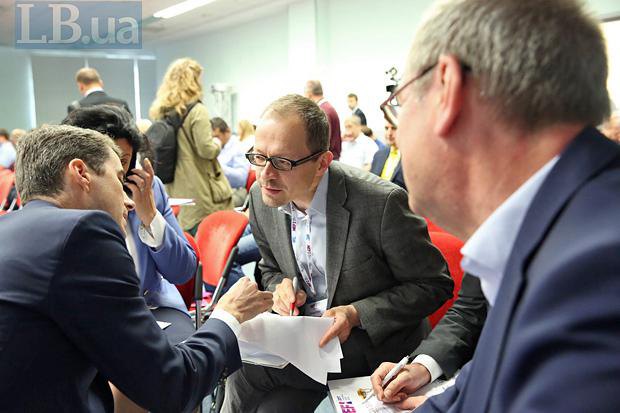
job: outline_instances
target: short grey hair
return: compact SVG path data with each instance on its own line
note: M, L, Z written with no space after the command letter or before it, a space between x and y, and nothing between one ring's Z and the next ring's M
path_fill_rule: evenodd
M448 0L440 2L423 24L416 35L409 55L407 71L413 76L436 63L440 55L453 54L471 69L471 74L477 82L482 97L496 108L498 118L527 131L534 131L558 123L584 123L596 126L610 115L610 101L606 85L608 71L605 42L597 21L585 11L580 0ZM418 84L421 90L429 83L430 76Z
M17 148L17 155L15 167L16 186L24 203L38 196L54 197L60 194L64 187L64 173L70 161L74 159L81 159L99 175L104 174L104 165L110 158L111 154L110 150L119 155L119 150L110 138L98 132L67 125L50 125L33 130L21 139Z
M351 115L345 119L345 122L348 121L358 126L362 126L361 119L359 116L355 115Z
M318 80L309 80L307 83L307 88L313 96L323 96L324 93L323 90L321 82Z
M270 104L262 114L262 118L269 117L271 113L275 113L283 117L292 115L297 117L303 122L306 133L307 145L311 152L326 151L329 149L329 124L325 114L316 103L307 98L297 94L290 94L279 98Z

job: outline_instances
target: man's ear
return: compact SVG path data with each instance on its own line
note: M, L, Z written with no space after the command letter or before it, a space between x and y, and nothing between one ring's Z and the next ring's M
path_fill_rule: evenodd
M85 192L89 192L91 188L91 179L92 177L91 172L83 160L79 159L74 159L69 162L66 171L66 176L70 185L75 188L79 188Z
M464 98L464 73L458 59L452 55L441 55L438 60L437 68L435 76L439 76L440 88L439 104L437 106L438 114L435 125L435 133L441 136L446 136L450 131L456 122L461 111Z
M323 172L324 173L329 167L334 158L334 156L332 152L328 150L320 156L319 161L319 171Z

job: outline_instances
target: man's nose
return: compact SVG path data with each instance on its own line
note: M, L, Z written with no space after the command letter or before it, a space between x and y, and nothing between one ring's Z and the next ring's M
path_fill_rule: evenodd
M127 211L131 211L135 209L135 204L133 200L124 192L123 191L124 200L124 204Z

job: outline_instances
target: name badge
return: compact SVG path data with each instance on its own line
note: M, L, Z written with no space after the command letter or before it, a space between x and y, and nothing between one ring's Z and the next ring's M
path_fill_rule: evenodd
M305 316L321 317L327 308L327 299L323 299L315 302L305 304Z

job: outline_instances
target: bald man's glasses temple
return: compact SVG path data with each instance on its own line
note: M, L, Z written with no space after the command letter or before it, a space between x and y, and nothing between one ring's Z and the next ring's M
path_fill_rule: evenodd
M400 109L400 105L398 101L398 95L407 87L416 81L422 78L433 69L436 67L437 63L434 63L421 71L418 75L413 77L401 86L396 88L392 94L379 106L384 115L385 120L389 122L393 127L398 127L398 114ZM464 73L465 72L471 71L471 67L461 62L461 67Z

